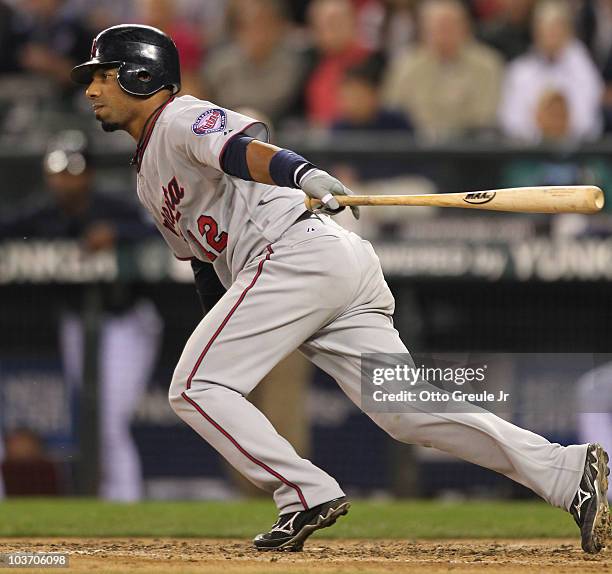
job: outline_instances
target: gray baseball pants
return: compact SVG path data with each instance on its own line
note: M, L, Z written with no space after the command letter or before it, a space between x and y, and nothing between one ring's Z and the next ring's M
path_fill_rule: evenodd
M175 371L168 396L173 410L249 480L272 495L281 514L306 509L345 494L332 476L298 455L290 444L278 434L263 414L244 398L282 358L297 348L335 380L354 403L360 405L362 353L408 353L392 323L394 302L371 244L339 226L327 217L305 219L291 226L280 239L248 263L216 306L205 316L187 342ZM398 441L433 447L465 460L496 471L530 488L551 504L567 510L581 481L586 454L586 445L560 446L481 409L441 406L442 415L411 410L400 413L368 413L375 423Z

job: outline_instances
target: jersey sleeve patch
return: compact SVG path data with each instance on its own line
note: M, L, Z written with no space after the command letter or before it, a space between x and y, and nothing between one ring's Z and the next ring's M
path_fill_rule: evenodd
M192 130L195 135L200 136L223 131L225 130L227 122L227 117L225 111L216 107L215 109L208 110L201 114L192 125Z

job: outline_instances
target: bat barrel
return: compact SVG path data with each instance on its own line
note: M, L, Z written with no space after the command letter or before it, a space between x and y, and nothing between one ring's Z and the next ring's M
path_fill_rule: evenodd
M486 201L482 208L504 211L534 213L576 213L591 214L600 211L604 204L604 195L601 189L595 186L550 186L546 187L520 188L496 190L491 192L490 207ZM465 202L471 202L470 197L482 195L477 193L466 194ZM478 197L474 202L479 202Z
M418 195L374 195L352 196L335 196L341 206L363 206L386 205L454 207L468 209L531 213L576 213L591 214L600 211L604 205L604 195L601 189L595 186L540 186L480 191L464 193L449 193ZM305 201L306 207L311 211L320 208L321 204L318 200L306 197Z

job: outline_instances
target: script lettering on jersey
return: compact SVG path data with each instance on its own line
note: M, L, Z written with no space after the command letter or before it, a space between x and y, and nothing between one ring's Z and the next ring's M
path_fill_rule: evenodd
M163 219L163 225L173 233L178 236L181 236L176 226L182 214L178 211L177 207L184 196L184 188L180 187L176 177L173 177L167 185L167 187L162 186L163 194L163 202L161 210L161 214Z

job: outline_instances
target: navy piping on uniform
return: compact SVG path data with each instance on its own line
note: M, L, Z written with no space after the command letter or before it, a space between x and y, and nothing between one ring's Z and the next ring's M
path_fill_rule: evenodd
M287 486L295 490L305 510L309 509L302 491L299 486L285 478L280 474L261 461L256 458L247 451L220 425L213 419L192 399L184 391L181 395L183 399L191 405L215 428L221 433L245 456L252 462L272 475Z

